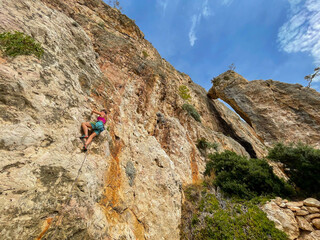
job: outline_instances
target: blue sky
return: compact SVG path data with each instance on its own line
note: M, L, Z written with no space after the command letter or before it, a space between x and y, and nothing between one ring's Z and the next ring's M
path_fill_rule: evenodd
M120 0L122 12L134 20L139 27L144 33L146 39L150 41L163 57L171 63L176 69L189 75L194 81L208 90L211 86L211 79L227 70L231 63L235 64L237 72L249 80L262 79L271 79L291 83L299 83L306 86L305 75L312 73L314 68L320 65L320 0L174 0ZM311 84L314 89L320 90L320 78L318 82Z

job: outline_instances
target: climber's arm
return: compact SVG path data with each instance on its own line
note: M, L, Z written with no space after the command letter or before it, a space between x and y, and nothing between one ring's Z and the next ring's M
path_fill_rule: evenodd
M101 116L101 112L95 111L97 110L92 110L92 113L99 114L97 115Z

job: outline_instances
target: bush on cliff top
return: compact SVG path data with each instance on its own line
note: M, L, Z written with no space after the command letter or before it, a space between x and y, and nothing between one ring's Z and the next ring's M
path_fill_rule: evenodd
M6 32L0 33L0 49L6 56L10 56L14 57L20 55L34 55L38 58L41 58L44 53L44 51L40 43L36 42L33 38L21 32L16 31L12 33L10 32Z
M285 172L289 177L292 182L299 188L302 195L320 197L320 179L319 175L320 171L320 150L316 149L304 144L300 143L293 145L285 145L281 143L277 143L273 148L269 150L268 158L274 161L283 163Z
M226 152L211 154L209 156L209 160L206 166L205 175L210 175L213 171L215 175L214 183L222 189L221 190L229 195L246 199L251 199L260 195L271 196L278 196L287 197L293 195L294 191L293 187L278 177L273 173L272 169L264 159L247 159L246 157L240 156L233 152L229 151L224 151Z

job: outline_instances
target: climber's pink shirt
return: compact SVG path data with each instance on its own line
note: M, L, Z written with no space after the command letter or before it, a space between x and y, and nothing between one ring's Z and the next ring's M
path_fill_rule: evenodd
M106 119L102 117L98 117L97 120L97 121L101 121L105 124L106 123Z

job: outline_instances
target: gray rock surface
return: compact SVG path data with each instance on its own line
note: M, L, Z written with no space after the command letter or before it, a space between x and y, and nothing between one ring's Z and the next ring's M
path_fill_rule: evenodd
M285 232L291 240L296 239L299 235L299 228L293 212L291 210L287 209L283 209L279 207L276 203L272 202L269 203L264 205L262 209L266 213L268 218L275 223L276 228Z
M320 228L320 218L316 218L312 220L312 223L315 228L319 230Z
M310 198L308 198L304 200L304 205L308 206L309 207L315 207L320 208L320 201L316 200L318 199Z

